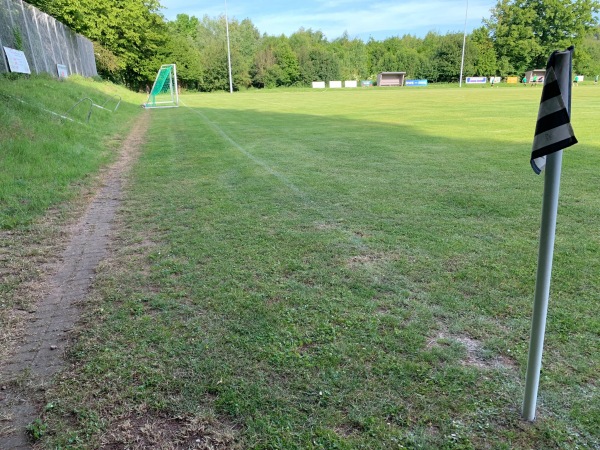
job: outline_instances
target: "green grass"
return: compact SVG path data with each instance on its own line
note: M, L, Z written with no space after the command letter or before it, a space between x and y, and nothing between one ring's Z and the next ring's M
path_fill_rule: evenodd
M121 226L113 257L101 267L80 337L70 355L73 366L46 395L51 406L42 417L48 427L42 440L48 448L92 448L111 444L130 445L124 423L152 424L164 418L205 424L203 430L229 430L233 435L222 448L347 449L429 448L434 449L597 448L600 444L600 404L596 376L600 363L600 324L597 314L600 286L597 178L600 142L596 128L600 89L590 85L574 88L573 123L580 144L565 152L554 271L537 421L531 425L520 419L534 283L543 178L534 176L528 161L541 89L388 89L329 91L276 91L182 96L187 108L152 112L153 125L121 212Z
M43 214L47 209L71 198L79 192L82 184L103 165L110 161L118 142L118 136L128 128L132 119L140 110L141 97L110 84L90 81L76 76L63 83L49 76L24 77L12 79L6 76L0 76L0 167L0 230L26 226ZM70 111L68 116L76 122L63 119L54 114L65 115L77 101L88 97L98 104L114 108L118 100L117 96L123 97L117 112L111 113L99 108L94 108L88 124L86 120L90 104L86 101Z
M97 82L74 76L62 82L47 75L26 77L13 74L0 74L0 345L0 357L4 355L22 317L22 311L31 309L33 298L27 288L40 281L40 274L49 261L53 259L64 237L61 227L85 201L85 196L97 186L97 173L114 158L123 138L128 132L133 120L139 113L143 97L109 83ZM89 98L97 103L115 109L118 95L122 98L119 108L113 113L95 107L87 124L86 119L90 104L86 102L71 110L67 115L73 121L60 118L81 98Z

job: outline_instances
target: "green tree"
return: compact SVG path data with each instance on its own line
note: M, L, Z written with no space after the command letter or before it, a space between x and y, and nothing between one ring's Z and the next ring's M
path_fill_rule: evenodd
M297 58L290 45L286 37L282 35L279 37L263 37L259 48L256 54L252 71L254 85L258 87L265 87L288 86L292 85L298 81L300 77L299 67Z
M160 52L156 62L157 66L173 63L176 64L178 83L181 87L188 89L199 90L202 84L203 74L200 51L195 45L191 37L181 34L175 33L169 37L167 42Z
M596 0L499 0L489 20L484 21L494 43L494 47L499 60L508 61L508 66L517 73L522 73L532 68L544 66L549 54L554 50L580 44L585 36L597 23L596 15L599 11L600 3Z
M229 77L227 56L224 47L215 43L211 43L202 49L202 71L201 82L199 86L200 90L209 92L218 90L229 91Z
M163 17L159 14L160 6L158 0L35 0L31 3L51 15L77 32L96 42L106 50L103 55L108 63L103 68L108 71L119 68L117 73L110 73L111 78L122 81L134 88L139 88L157 73L154 61L156 55L167 40L167 30Z
M600 9L600 3L596 0L527 0L526 6L536 12L532 26L535 36L540 45L542 53L534 62L537 66L544 66L549 54L556 49L564 49L571 45L578 47L586 36L598 22L595 16Z
M375 77L377 73L385 71L403 71L409 73L413 76L418 71L418 56L416 48L410 46L417 41L411 43L407 46L403 39L396 37L390 37L381 42L371 39L367 45L369 60L369 69L371 77Z
M369 77L368 64L368 56L366 44L361 39L349 39L348 34L345 32L342 36L331 43L331 47L334 54L339 63L341 77L345 80L357 80Z
M253 85L260 88L264 87L271 88L276 86L279 75L279 68L277 65L277 61L273 47L264 42L263 46L256 52L252 70Z
M451 82L458 81L460 77L460 71L462 59L463 43L463 33L454 33L442 36L435 51L434 58L437 66L438 76L438 81L447 82ZM467 76L475 72L474 63L474 46L465 46L465 52L463 76Z
M194 40L197 38L198 28L200 23L198 18L194 16L189 16L186 14L178 14L175 21L168 22L168 28L170 32L175 33L179 35L188 37Z
M259 46L261 37L259 31L249 19L245 19L240 22L236 20L230 21L229 30L230 28L230 37L232 65L232 74L235 86L246 88L252 86L252 81L251 70L255 55Z
M474 75L479 76L493 76L498 75L505 76L509 73L500 73L496 53L494 48L494 44L488 33L488 31L485 27L481 27L474 30L469 37L468 44L468 48L472 48L475 56L474 67Z
M420 78L427 79L431 81L439 81L439 68L437 62L436 55L438 47L441 46L442 36L436 32L430 31L424 38L419 52L424 59L424 63L422 65Z
M496 53L500 59L505 59L510 63L510 67L517 73L523 73L531 68L543 53L542 48L535 36L533 26L535 11L527 7L524 0L500 0L492 12L491 18L485 22L490 32Z
M323 81L340 80L340 75L339 64L333 53L328 50L325 46L321 47L315 47L310 50L306 62L308 73L312 74L312 81L323 80Z
M340 76L339 63L330 45L321 31L315 31L308 29L301 28L290 36L289 41L291 47L298 59L300 75L299 80L300 84L309 85L313 81L339 80Z
M119 81L119 73L126 68L123 61L112 52L94 40L93 45L96 64L98 74L105 79L115 81Z
M225 16L211 18L205 15L199 23L197 28L196 45L200 52L203 71L201 89L206 91L221 90L229 90L229 82L227 52L227 38ZM260 38L259 33L250 20L239 21L229 19L229 27L232 75L234 90L251 86L252 78L250 73Z
M382 42L378 41L371 37L366 45L367 49L367 67L368 73L369 78L374 79L381 70L382 65L382 61L384 57L385 52L385 48Z
M399 37L393 37L387 39L382 42L375 44L376 41L370 41L370 63L371 75L373 76L377 73L384 71L400 71L404 68L399 64L399 58L403 50L402 43Z
M583 39L583 41L576 51L575 55L574 68L576 73L585 75L592 78L600 74L600 27L597 27Z

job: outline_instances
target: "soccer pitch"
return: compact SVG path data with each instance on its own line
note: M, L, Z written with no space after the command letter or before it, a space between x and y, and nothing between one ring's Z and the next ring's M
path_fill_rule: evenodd
M133 173L120 219L119 248L100 271L93 294L98 303L89 311L91 328L83 333L72 354L76 364L57 389L48 394L62 409L87 412L79 422L63 420L60 412L49 412L49 422L61 423L55 443L79 435L98 443L107 430L121 430L121 420L179 417L203 427L215 448L353 449L430 448L595 448L600 446L600 398L597 385L600 362L600 323L597 312L600 297L599 168L600 135L597 131L600 86L586 85L573 88L572 125L580 144L565 150L548 323L536 423L530 424L520 419L534 289L543 180L530 169L529 160L541 87L469 87L331 90L280 90L226 94L183 94L179 109L152 111L152 126L142 155Z

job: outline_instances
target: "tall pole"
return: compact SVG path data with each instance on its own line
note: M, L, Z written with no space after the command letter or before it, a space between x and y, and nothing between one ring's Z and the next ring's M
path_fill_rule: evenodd
M551 276L560 183L562 156L562 150L546 155L546 161L540 236L540 243L536 281L530 341L523 408L523 419L530 421L535 421L537 397L541 367ZM556 54L557 62L555 67L561 67L560 73L556 73L564 103L570 116L571 104L572 49L566 52L560 52ZM569 58L567 65L559 62L558 58Z
M226 25L227 47L228 65L229 81L230 93L234 93L233 92L232 71L231 64L230 38L229 37L228 16L227 15L227 1L225 0L225 15Z
M459 87L462 87L463 72L464 64L465 53L466 37L467 24L468 8L468 0L466 2L465 22L464 27L463 43L462 50L461 65L460 74Z

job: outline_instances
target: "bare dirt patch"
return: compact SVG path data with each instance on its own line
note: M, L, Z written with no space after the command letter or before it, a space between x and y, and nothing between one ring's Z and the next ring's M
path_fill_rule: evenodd
M111 425L111 430L101 437L101 448L106 449L122 449L143 450L147 449L166 450L190 450L194 449L203 450L232 450L241 448L237 443L237 432L234 427L225 425L221 422L207 418L173 417L161 417L149 414L138 416L134 415L122 418L115 423Z
M347 260L347 267L353 270L365 269L366 268L390 261L392 258L388 255L381 253L374 253L372 254L367 254L359 255L351 257Z
M442 345L446 342L452 341L457 342L463 346L466 351L466 355L462 362L465 365L485 369L501 369L514 368L515 364L513 360L502 355L497 356L493 358L484 357L483 344L479 341L468 336L460 336L452 335L446 332L441 332L427 344L431 348Z
M0 449L18 449L31 447L24 428L38 416L45 388L64 367L63 355L69 344L70 335L80 317L79 303L84 302L95 275L96 266L107 256L109 243L114 227L113 220L121 198L123 184L128 171L137 157L149 120L149 114L142 114L122 146L117 161L101 173L96 192L89 192L76 202L71 214L80 213L78 220L68 221L58 215L41 221L29 231L13 235L8 233L1 237L0 259L9 262L10 271L2 277L10 276L15 287L12 297L12 308L2 316L2 322L9 325L0 337L3 350L0 354L0 422ZM13 245L4 245L10 241Z

